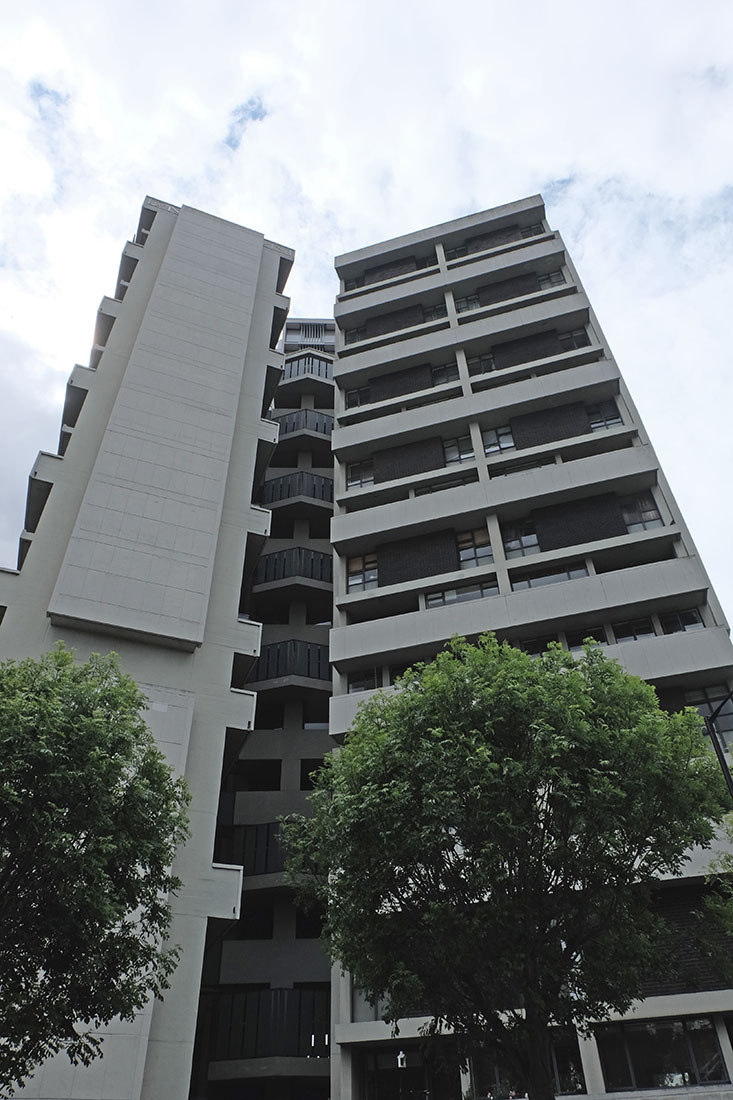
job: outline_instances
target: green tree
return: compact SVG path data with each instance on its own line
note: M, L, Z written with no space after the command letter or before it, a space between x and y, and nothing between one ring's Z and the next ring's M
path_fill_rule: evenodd
M161 947L170 923L169 893L181 885L169 870L177 847L187 834L185 781L174 779L141 714L147 703L134 682L120 671L116 656L93 655L85 664L76 664L72 653L61 645L42 658L0 663L0 1036L0 1093L8 1096L48 1055L64 1049L72 1062L87 1063L101 1052L99 1039L90 1031L118 1015L129 1019L153 995L161 995L177 962L177 949Z
M661 712L653 689L590 646L578 661L556 645L536 660L487 634L476 647L458 639L433 662L407 671L397 692L374 695L360 709L343 748L328 759L316 782L310 818L292 818L283 825L291 877L303 901L327 906L325 936L331 951L371 1000L386 999L385 1018L394 1022L419 1009L433 1017L431 1033L452 1029L467 1049L473 1041L494 1046L528 1087L531 1100L553 1097L549 1026L580 1026L628 1007L667 947L661 920L649 900L656 877L677 874L691 845L709 845L723 812L725 790L694 711L671 715Z

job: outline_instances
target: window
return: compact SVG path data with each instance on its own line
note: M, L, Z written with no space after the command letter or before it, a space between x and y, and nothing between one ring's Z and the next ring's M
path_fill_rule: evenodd
M358 388L346 391L345 398L345 404L347 409L361 406L370 403L370 391L368 386Z
M699 612L695 609L690 609L685 611L668 613L659 616L662 630L665 635L682 632L691 631L702 629L704 625Z
M479 356L468 358L467 363L470 377L490 372L496 369L493 353L489 352Z
M315 774L321 767L324 761L320 758L300 759L300 791L309 791L314 789L314 780Z
M557 269L539 276L539 285L540 289L546 289L565 284L566 281L563 272L559 269Z
M446 317L447 315L447 308L444 302L431 307L425 307L423 311L423 323Z
M348 559L347 566L347 592L370 589L378 586L378 578L377 555L373 553Z
M436 386L456 380L459 376L457 364L454 362L432 367L431 371L432 379L432 385Z
M608 645L605 631L603 626L594 626L565 632L566 646L570 652L582 652L584 642L590 638L602 646Z
M534 588L563 581L588 576L588 571L584 562L574 562L550 567L544 570L526 574L518 575L512 578L512 590L516 591L528 588Z
M646 637L655 636L655 631L651 618L641 618L641 619L625 621L612 624L612 629L617 643L630 640L637 640Z
M513 524L506 525L503 529L503 542L506 558L513 558L538 553L540 549L534 527L533 519L527 519Z
M680 1019L663 1019L600 1025L594 1029L607 1091L640 1089L665 1089L694 1086L728 1081L713 1022L709 1017Z
M345 343L349 344L366 339L366 326L362 326L344 331Z
M517 646L530 656L538 656L545 651L550 643L559 641L556 634L550 634L550 635L524 640L517 643Z
M480 300L478 294L473 294L463 297L454 299L457 313L461 313L479 308L480 304Z
M647 491L621 499L620 504L627 527L628 533L664 526L651 492Z
M492 454L514 449L515 445L510 425L506 425L497 428L487 429L483 430L482 435L484 447L484 452L487 456Z
M456 588L446 589L426 594L426 609L497 595L499 591L497 581L493 579L487 582Z
M585 328L581 327L570 331L558 334L561 351L565 352L589 346L591 342L589 337Z
M454 488L474 483L478 480L478 476L477 471L473 470L464 474L417 486L414 491L415 496L427 495L435 492Z
M502 477L525 471L557 464L554 455L546 455L530 458L522 459L499 466L491 466L490 473L492 478Z
M347 489L357 488L372 484L374 483L374 474L373 463L370 461L351 464L347 466L346 483Z
M381 676L379 670L375 668L370 668L358 672L350 673L347 680L348 693L373 690L381 686Z
M460 565L461 569L471 568L493 562L493 554L487 529L483 528L457 534L457 543Z
M719 707L721 708L714 720L715 728L728 748L733 745L733 700L728 698L729 690L725 685L717 685L711 687L684 691L685 704L696 708L701 715L709 718Z
M586 405L586 409L590 422L590 430L595 431L602 430L618 424L622 424L622 419L619 413L615 402L611 399L592 404Z
M542 223L533 223L527 226L520 227L520 234L522 238L527 238L541 234L545 231Z
M465 244L451 248L445 249L445 254L446 262L467 255L467 248Z
M465 436L444 440L443 443L444 459L445 465L460 463L474 458L474 454L470 436L465 434Z

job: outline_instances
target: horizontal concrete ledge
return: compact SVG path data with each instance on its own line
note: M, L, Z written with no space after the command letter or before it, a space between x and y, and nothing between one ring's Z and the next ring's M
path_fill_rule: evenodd
M92 619L71 616L49 611L47 615L54 626L94 632L102 635L127 639L188 652L192 652L202 645L204 638L185 638L177 636L158 634L137 629L128 628L117 624L101 622Z

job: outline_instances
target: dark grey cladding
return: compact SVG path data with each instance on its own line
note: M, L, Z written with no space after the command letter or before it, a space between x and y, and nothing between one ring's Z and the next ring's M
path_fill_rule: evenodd
M539 278L536 273L532 272L517 276L487 285L478 288L479 304L484 306L532 293L539 290Z
M389 333L395 331L420 324L423 320L423 308L419 303L399 310L369 318L366 323L366 334L367 338Z
M430 364L425 363L388 374L377 376L370 381L370 400L376 402L428 388L432 385L432 373Z
M409 444L386 449L375 453L373 457L374 480L378 483L412 475L443 467L445 463L442 442L439 436Z
M537 510L532 513L540 549L545 551L627 534L627 528L617 496L611 494L604 495Z
M379 587L402 583L406 581L453 571L459 569L459 563L456 536L452 529L428 533L418 537L391 542L377 547L377 553L379 568Z
M417 262L415 256L409 256L384 264L366 269L364 273L364 284L368 285L417 270Z
M513 438L517 448L525 448L539 445L553 441L590 433L590 421L585 405L581 403L572 403L538 411L513 418L509 421Z
M548 331L494 345L491 349L497 370L533 360L544 358L560 354L561 349L557 330Z

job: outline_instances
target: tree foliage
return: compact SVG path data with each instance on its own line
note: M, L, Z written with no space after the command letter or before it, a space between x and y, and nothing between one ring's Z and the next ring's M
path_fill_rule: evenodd
M7 1096L49 1054L65 1049L71 1061L87 1063L100 1053L100 1041L90 1031L118 1015L130 1019L151 995L160 995L177 961L177 949L160 947L170 924L169 894L181 885L169 870L177 847L187 834L186 809L188 798L183 779L174 780L141 714L147 703L134 682L120 671L116 657L94 655L84 664L75 664L73 654L61 645L42 658L0 663L0 1036L0 1091Z
M549 1046L549 1024L580 1026L627 1008L666 947L660 920L649 900L655 878L679 872L691 845L709 845L723 810L725 791L694 711L668 715L659 708L654 690L589 645L578 661L557 645L536 660L487 634L476 647L457 639L431 663L407 671L397 692L374 695L360 708L344 747L327 759L312 796L312 818L292 818L283 826L291 876L303 901L327 905L326 938L331 951L373 1002L385 999L385 1018L394 1021L419 1010L433 1017L433 1031L449 1028L469 1041L478 1038L498 1046L536 1100L554 1095Z

